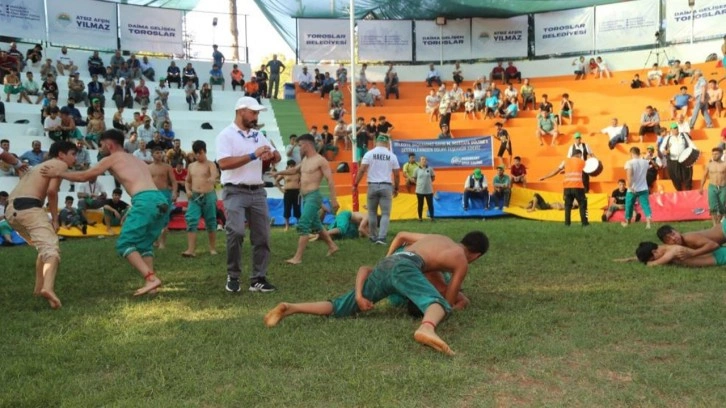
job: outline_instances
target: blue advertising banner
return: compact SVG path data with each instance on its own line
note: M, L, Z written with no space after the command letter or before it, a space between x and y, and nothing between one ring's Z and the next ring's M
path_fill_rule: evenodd
M426 156L429 165L435 168L482 167L493 167L493 145L491 136L482 136L465 138L441 139L409 140L392 140L393 151L401 165L407 162L409 153L414 153L418 156Z

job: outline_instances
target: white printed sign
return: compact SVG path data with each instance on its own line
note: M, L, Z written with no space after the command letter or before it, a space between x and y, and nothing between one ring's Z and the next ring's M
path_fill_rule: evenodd
M0 35L37 40L46 40L45 23L45 9L43 0L0 0Z
M443 49L443 60L462 60L471 59L472 55L471 50L471 19L460 19L458 20L448 20L446 25L439 26L433 21L415 20L416 40L416 61L439 61Z
M303 61L309 62L327 60L350 60L350 45L349 38L350 26L348 20L338 19L298 19L298 42L299 58Z
M153 7L142 7L127 5L119 5L121 47L126 50L160 52L177 54L183 52L182 17L182 12L178 10L165 9Z
M91 0L76 0L72 1L47 1L49 40L55 44L89 46L108 49L117 49L117 40L118 30L115 4Z
M475 58L486 58L491 59L500 58L527 57L528 37L528 17L524 15L506 19L492 19L476 18L472 19L472 56Z
M413 60L412 53L413 46L412 41L412 22L409 20L360 20L357 25L358 41L358 55L361 60L368 61L409 61Z
M659 30L660 10L660 0L639 0L637 1L624 2L596 7L596 49L601 50L614 49L655 43L655 32Z
M700 38L724 34L724 23L726 23L726 3L722 0L697 0L693 12L688 5L688 1L668 1L666 7L666 31L667 41L675 41L677 42L690 40L692 28L694 38ZM695 20L693 26L691 20L693 15Z
M535 55L546 55L589 51L593 49L594 27L594 7L545 13L535 14Z

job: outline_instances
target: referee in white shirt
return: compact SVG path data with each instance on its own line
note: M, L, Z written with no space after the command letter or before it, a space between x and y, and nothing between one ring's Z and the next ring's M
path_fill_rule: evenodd
M395 155L388 149L389 137L381 133L376 139L376 147L365 154L362 159L360 168L356 176L354 187L357 187L364 174L367 173L367 182L368 186L367 197L367 203L369 220L370 240L376 244L387 245L386 238L389 224L392 205L392 199L398 195L399 183L399 164ZM380 231L378 227L377 211L380 205L381 210ZM393 182L390 180L393 173Z
M270 292L275 290L274 286L267 282L266 277L270 254L269 238L270 234L269 212L262 174L263 161L270 161L274 164L281 160L281 156L261 132L256 129L259 112L267 109L250 97L240 97L236 103L234 122L220 132L216 139L217 159L221 172L221 182L223 186L223 200L227 221L226 225L227 271L228 276L226 290L230 292L240 292L239 278L241 274L241 248L245 235L245 221L249 223L252 252L252 270L249 292Z

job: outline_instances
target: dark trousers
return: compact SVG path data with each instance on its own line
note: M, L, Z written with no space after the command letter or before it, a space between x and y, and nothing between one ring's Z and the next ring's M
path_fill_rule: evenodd
M564 197L565 225L569 226L571 223L571 213L574 200L576 199L578 203L580 216L583 227L584 226L589 224L587 217L587 200L584 188L564 188Z
M658 170L655 170L657 169L651 167L647 170L646 177L647 184L649 189L651 189L657 179L658 175Z
M492 201L492 205L497 207L501 210L505 206L509 207L509 202L511 194L511 189L506 188L499 190L495 190L490 199Z
M167 77L166 82L167 80L167 86L170 87L172 83L176 83L177 85L177 89L181 88L182 83L181 82L181 78L179 77Z
M417 202L418 218L422 220L422 215L424 202L424 198L426 201L426 205L428 209L429 217L430 219L434 219L433 194L420 194L416 193L417 198Z
M431 87L433 83L436 83L438 87L440 87L442 83L441 79L438 77L429 77L431 78L427 78L426 81L429 87Z
M673 185L677 191L686 191L692 189L692 183L693 171L692 167L687 167L676 160L668 160L667 167L669 177L672 181Z
M590 176L588 173L582 172L582 179L585 193L589 192L590 182Z
M285 219L289 219L293 214L295 218L299 219L301 216L300 193L300 189L293 189L287 190L287 188L284 192L283 200L284 208L283 215Z
M397 100L398 98L399 100L400 96L399 89L397 85L396 86L390 87L386 87L385 90L385 98L388 99L390 95L395 95Z
M472 198L479 199L483 200L483 207L486 209L489 205L489 193L487 189L480 192L468 191L464 191L464 209L467 211L470 206L470 202Z
M646 134L647 133L654 133L659 136L661 130L659 125L654 125L656 126L641 126L639 131L639 135L642 136Z
M445 114L441 114L439 120L439 127L440 127L445 124L450 127L451 113L447 113Z
M237 86L239 86L244 92L244 86L245 82L242 78L239 82L233 79L231 82L231 83L233 90L234 91L235 91Z
M505 73L505 76L507 82L508 82L512 79L517 79L520 84L522 82L521 73L522 72L516 72L518 73L510 74L512 75Z
M268 98L268 88L267 81L258 81L258 85L259 87L258 92L260 96L264 98Z

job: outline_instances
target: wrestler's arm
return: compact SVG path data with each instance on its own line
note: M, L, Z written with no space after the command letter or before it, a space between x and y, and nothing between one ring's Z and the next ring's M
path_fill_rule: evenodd
M368 237L369 233L368 223L368 219L367 217L363 217L358 228L359 235L362 237Z
M172 201L176 201L178 197L178 184L174 175L174 170L170 165L167 170L168 170L168 174L167 175L172 191Z
M366 280L373 270L373 268L366 266L361 266L358 271L356 278L355 289L355 298L359 308L363 311L369 310L373 308L373 303L369 300L364 297L362 293L363 287Z
M436 271L425 274L428 280L441 295L445 296L448 286L444 279L443 272ZM468 298L460 291L457 295L456 302L451 305L454 309L459 310L463 309L470 303Z
M426 236L426 234L407 232L404 231L397 234L392 241L386 256L390 256L394 251L400 247L405 244L411 244Z
M41 174L46 177L59 177L70 181L79 182L85 182L102 175L111 168L114 161L113 156L107 156L100 161L94 166L84 171L64 171L57 167L43 167L41 170Z
M688 251L688 255L685 255L682 250L678 257L680 259L684 259L701 255L713 252L721 246L716 242L700 234L688 234L684 240L685 246L692 251Z
M301 164L299 164L294 167L280 171L274 171L270 174L274 177L279 176L292 175L301 173Z
M675 260L675 256L677 247L670 247L661 257L655 260L647 262L647 266L654 266L665 265L670 263Z

